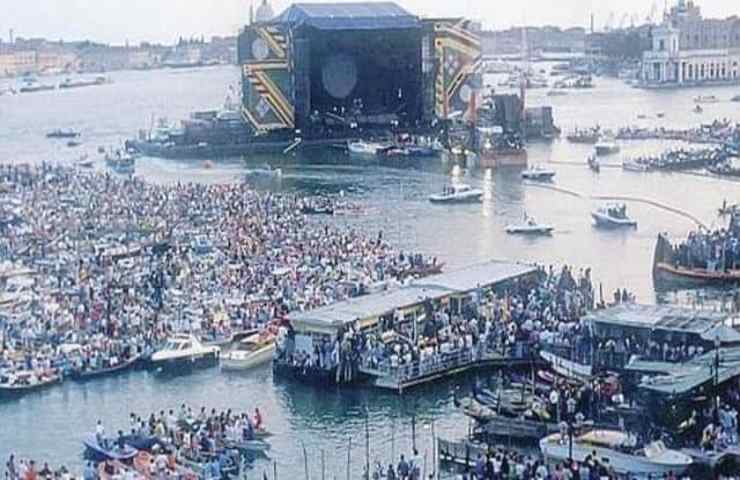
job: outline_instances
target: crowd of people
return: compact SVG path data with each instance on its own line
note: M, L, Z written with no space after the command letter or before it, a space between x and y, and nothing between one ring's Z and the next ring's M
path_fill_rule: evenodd
M307 201L300 196L260 193L242 183L219 185L185 184L158 185L135 178L128 179L46 163L39 166L0 165L0 289L0 384L36 383L53 371L60 374L114 367L150 353L174 332L196 332L204 341L224 342L237 332L261 326L289 311L315 308L363 293L372 284L396 281L437 267L425 257L396 251L383 239L382 233L372 238L352 229L321 222L304 213Z
M716 272L725 272L740 269L740 216L733 214L727 228L711 230L701 230L690 232L686 240L679 243L673 247L672 258L672 263L684 267L692 269L701 269Z

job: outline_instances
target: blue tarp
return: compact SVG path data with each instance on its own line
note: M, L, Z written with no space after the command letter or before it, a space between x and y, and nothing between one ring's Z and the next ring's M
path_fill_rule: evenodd
M391 2L383 2L371 3L295 3L272 21L276 23L288 23L292 28L305 25L323 30L363 30L402 29L419 28L421 24L419 19L396 4Z

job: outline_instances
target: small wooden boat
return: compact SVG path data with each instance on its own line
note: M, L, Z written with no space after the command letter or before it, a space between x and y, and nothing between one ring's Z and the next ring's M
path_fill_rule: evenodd
M136 363L140 361L141 357L140 355L136 355L128 359L105 368L89 369L77 369L73 370L71 376L74 380L81 381L90 380L95 378L99 378L122 372L134 367Z
M124 444L123 448L119 448L115 441L111 440L105 440L102 445L93 433L82 440L85 447L87 454L94 459L103 460L116 460L120 461L125 460L129 460L138 454L138 450L128 445Z
M56 129L46 134L46 138L58 138L63 139L76 138L80 136L80 133L70 129Z
M694 102L698 104L717 103L719 102L719 100L716 96L712 95L701 95L694 98Z
M19 371L3 374L0 378L0 398L7 398L16 397L41 390L53 385L61 382L63 378L61 374L55 371L44 372L26 371Z

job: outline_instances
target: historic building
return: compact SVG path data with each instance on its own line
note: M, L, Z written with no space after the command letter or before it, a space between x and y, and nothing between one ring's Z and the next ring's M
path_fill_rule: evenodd
M688 86L700 84L712 84L740 82L740 19L736 16L725 19L703 19L699 7L691 1L679 0L678 4L667 13L662 24L652 30L652 48L643 54L642 71L642 82L644 86L652 87L671 86Z

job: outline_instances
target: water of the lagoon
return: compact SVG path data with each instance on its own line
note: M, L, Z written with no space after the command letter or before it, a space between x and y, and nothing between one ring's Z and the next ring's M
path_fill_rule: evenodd
M322 161L320 154L307 159L257 158L283 164L284 176L280 189L293 192L340 191L367 207L357 218L338 218L332 221L353 223L372 232L383 229L387 238L403 247L438 256L451 268L492 258L590 266L607 295L616 287L629 287L642 303L656 302L650 269L653 243L659 231L682 237L695 226L687 218L639 203L629 203L630 214L640 222L637 231L604 232L592 228L588 212L596 205L588 195L627 195L659 201L690 213L711 226L721 226L715 212L723 199L740 200L740 184L689 174L637 174L606 167L597 176L584 165L590 148L561 141L530 145L530 162L550 164L557 172L555 186L583 194L582 198L521 183L517 172L472 172L468 175L437 162L423 169L403 170ZM14 401L0 403L0 458L5 460L11 452L45 462L81 466L81 437L103 418L109 431L125 425L130 411L145 413L176 407L184 401L194 406L242 409L260 406L274 435L270 455L278 464L278 476L296 479L304 470L302 445L306 448L311 477L319 478L323 451L328 478L346 476L348 438L352 437L351 465L358 475L365 459L365 411L369 412L371 458L384 458L410 450L412 413L418 416L417 443L421 453L431 455L431 421L438 435L461 436L468 423L452 406L451 391L456 384L467 384L464 380L437 383L400 397L375 391L319 389L274 379L268 368L241 375L223 374L216 369L163 381L143 371L81 385L74 382ZM222 103L228 83L237 83L237 68L213 68L190 71L123 72L112 74L113 84L82 89L0 97L0 162L72 161L86 151L102 165L96 146L116 144L151 124L153 116L167 116L171 121L186 116L191 110L212 108ZM740 110L729 99L740 92L740 86L697 90L648 91L633 89L613 79L596 79L597 88L548 99L542 90L529 93L529 105L552 104L557 122L566 132L576 126L666 125L672 127L688 127L720 117L740 121ZM202 161L184 162L144 158L137 164L137 175L156 181L235 181L243 168L238 160L206 170ZM429 205L427 195L439 191L452 175L466 175L465 182L484 188L486 197L484 204L449 208ZM525 211L557 228L552 238L524 239L505 235L504 225L521 219ZM62 142L46 140L44 133L57 127L82 130L84 146L71 150ZM623 156L662 150L674 144L659 142L622 143L622 154L609 158L616 166ZM715 94L723 102L706 106L703 115L693 113L693 96ZM273 469L263 461L250 476ZM637 114L646 114L650 118L638 121ZM659 111L666 117L657 121Z

